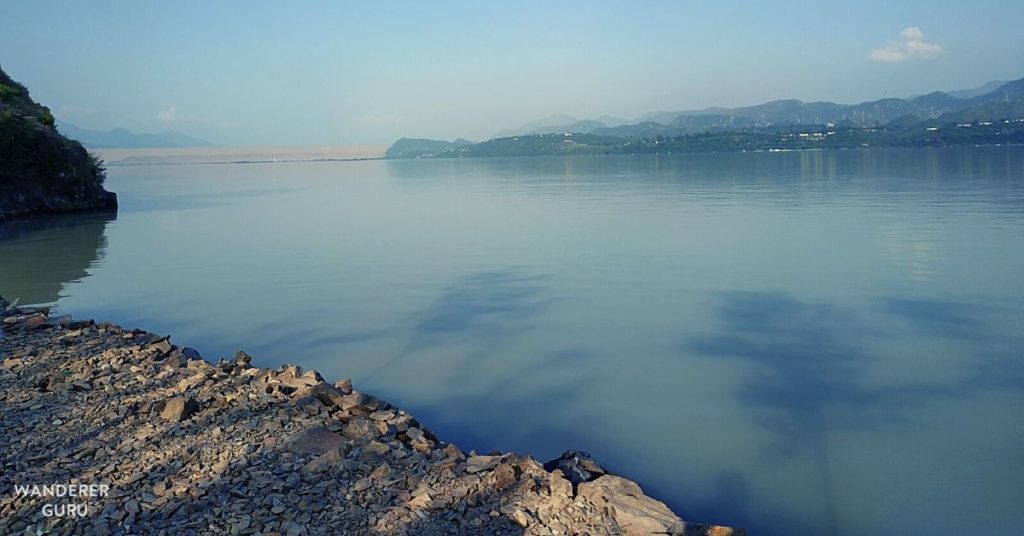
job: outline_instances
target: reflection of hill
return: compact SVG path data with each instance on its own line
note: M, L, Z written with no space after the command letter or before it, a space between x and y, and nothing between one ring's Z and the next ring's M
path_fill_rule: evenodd
M22 304L42 304L55 302L59 297L63 285L69 282L79 280L89 275L88 270L99 259L103 257L107 242L104 233L107 223L116 220L116 212L104 213L72 214L12 221L0 224L0 294L9 299L19 298Z

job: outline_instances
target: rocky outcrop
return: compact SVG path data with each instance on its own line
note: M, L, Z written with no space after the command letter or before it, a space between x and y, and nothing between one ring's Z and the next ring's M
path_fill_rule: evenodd
M26 88L13 80L0 69L0 219L46 213L57 213L116 209L117 205L116 195L103 188L105 174L100 162L79 143L63 136L56 130L53 116L48 108L32 101Z
M0 451L0 489L47 484L105 485L108 493L73 499L85 512L79 516L47 516L42 508L61 499L6 493L0 496L0 534L78 533L83 534L460 534L725 535L742 533L728 528L685 523L662 503L645 496L637 484L609 473L584 453L571 451L545 466L530 457L509 453L478 454L442 440L406 411L354 389L348 379L329 384L317 373L289 365L276 369L256 368L244 352L216 365L201 359L196 351L171 344L168 338L137 330L49 315L47 309L18 309L0 299L0 433L5 445Z

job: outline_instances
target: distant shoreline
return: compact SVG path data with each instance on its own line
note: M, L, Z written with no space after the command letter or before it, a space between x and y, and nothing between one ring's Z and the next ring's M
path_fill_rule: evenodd
M90 150L103 160L106 167L119 167L145 165L214 164L243 163L264 163L310 161L354 161L380 159L387 148L383 145L355 145L333 146L311 145L309 146L273 146L231 147L227 146L209 147L145 148L98 148Z
M826 147L718 150L684 151L653 151L550 154L480 155L425 156L414 158L392 158L384 156L365 157L260 159L194 161L190 160L180 161L129 161L119 160L103 163L106 168L125 167L204 165L257 164L297 163L308 162L344 162L472 159L509 158L570 157L639 156L678 156L724 154L800 153L837 151L880 150L914 150L999 147L1024 147L1024 142L963 145L957 144L929 146L904 146Z
M840 128L827 125L808 125L707 132L669 137L620 138L586 133L539 134L498 138L474 144L460 145L439 140L412 139L404 138L397 141L386 151L385 157L400 159L537 156L560 155L659 154L682 154L797 151L808 150L880 148L927 148L1020 145L1024 144L1024 118L966 125L944 125L940 127L874 127Z
M116 161L108 163L104 162L105 167L122 167L155 166L196 165L215 165L238 164L261 164L284 163L309 162L346 162L361 161L384 160L384 157L363 157L361 158L330 158L308 159L279 159L247 160L202 161L190 161L174 162L160 161L146 162L142 161L138 162L130 162Z

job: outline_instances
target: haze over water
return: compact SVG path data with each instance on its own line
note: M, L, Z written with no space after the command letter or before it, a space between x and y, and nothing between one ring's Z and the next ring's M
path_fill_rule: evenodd
M688 520L746 527L751 534L1008 534L1024 522L1019 496L1024 479L1024 276L1024 147L650 156L341 162L111 167L107 184L121 199L117 217L83 216L10 225L0 239L0 294L27 302L55 302L59 311L172 334L174 343L196 347L210 360L244 348L264 367L292 361L319 370L330 380L349 375L358 387L408 409L438 433L468 450L516 450L546 460L569 448L587 449L612 471L629 476Z

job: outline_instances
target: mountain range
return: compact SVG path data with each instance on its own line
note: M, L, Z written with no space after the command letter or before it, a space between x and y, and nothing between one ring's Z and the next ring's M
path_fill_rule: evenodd
M122 128L117 128L107 131L84 129L65 121L58 121L58 129L67 136L79 141L88 148L162 148L185 147L206 147L214 145L207 141L172 130L167 130L157 133L134 133Z
M529 135L574 132L621 138L651 138L659 136L669 137L698 133L793 125L820 125L831 124L844 127L875 127L894 123L904 126L928 123L942 124L978 120L991 120L1017 116L1024 107L1024 78L1013 81L993 81L977 88L946 92L938 91L909 98L886 98L854 104L840 104L829 102L805 102L798 100L778 100L756 105L734 108L713 107L700 110L666 111L648 113L629 121L616 118L578 119L561 113L528 123L517 129L499 131L494 138Z

